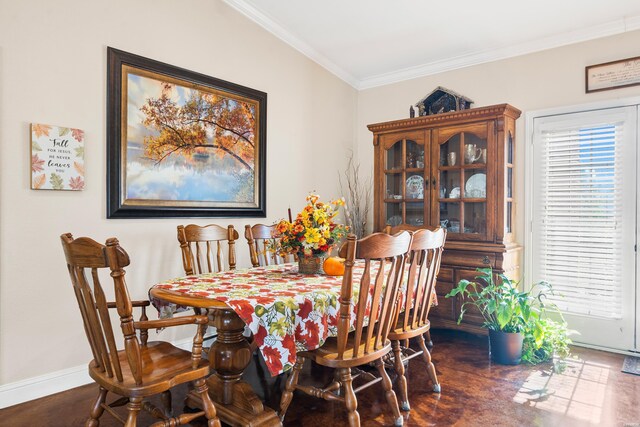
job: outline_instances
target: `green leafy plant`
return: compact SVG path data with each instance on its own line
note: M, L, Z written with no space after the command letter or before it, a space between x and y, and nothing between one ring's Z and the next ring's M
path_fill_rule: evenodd
M556 354L561 357L569 356L571 342L569 335L574 331L569 331L565 322L557 306L548 300L548 296L556 294L548 282L538 282L527 291L520 291L518 284L503 274L493 274L492 268L482 268L478 270L477 281L461 280L458 285L447 294L447 298L459 295L463 299L458 324L462 320L468 306L475 306L484 318L484 326L489 329L499 331L524 334L524 339L522 360L529 363L538 363L549 360ZM548 317L552 312L559 320L555 320Z

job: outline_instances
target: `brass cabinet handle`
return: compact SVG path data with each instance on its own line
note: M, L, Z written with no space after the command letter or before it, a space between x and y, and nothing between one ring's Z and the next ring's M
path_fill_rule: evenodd
M486 255L485 255L482 260L482 263L486 265L489 265L491 263L490 258Z

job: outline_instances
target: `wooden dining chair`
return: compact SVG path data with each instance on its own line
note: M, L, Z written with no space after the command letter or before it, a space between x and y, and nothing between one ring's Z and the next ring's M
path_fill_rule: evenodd
M392 343L394 358L394 368L398 375L397 382L400 395L400 408L406 412L410 409L407 390L407 383L405 375L404 362L421 355L427 365L427 371L433 384L433 391L440 393L441 389L430 353L425 343L424 335L430 330L430 324L428 317L445 242L446 238L446 229L438 228L434 231L423 229L413 232L413 238L407 262L409 267L407 276L406 289L404 293L403 304L397 307L395 324L388 335ZM403 347L400 343L405 342L415 337L421 350L415 351L407 347Z
M411 233L403 232L393 236L378 232L358 241L354 235L349 235L340 255L345 259L345 268L339 301L339 314L336 338L329 338L318 350L298 352L296 362L288 379L281 399L279 415L283 420L295 389L315 397L344 403L347 409L349 426L355 427L360 425L360 417L357 411L357 400L356 393L369 386L381 381L387 402L392 409L395 425L400 426L403 422L391 381L385 370L382 358L392 349L388 334L394 321L395 305L403 275L406 256L411 244ZM336 369L334 379L327 387L320 388L298 384L299 374L306 359L310 359L323 366ZM372 362L380 375L371 381L368 374L353 369ZM357 284L353 282L353 268L355 259L363 260L364 271ZM354 389L353 381L359 376L370 380ZM354 294L358 300L355 307L350 303Z
M186 226L180 225L177 228L178 239L181 249L184 269L186 275L209 273L227 270L234 270L236 266L235 242L239 237L238 233L231 224L226 228L213 224L202 226L191 224ZM227 247L228 259L228 264L225 263L224 249L225 243Z
M121 248L117 239L111 238L106 241L106 246L86 237L76 239L70 234L62 234L61 239L73 288L81 313L85 331L94 357L88 367L90 376L99 386L99 394L90 410L90 416L85 425L91 427L98 426L100 417L106 410L127 427L135 427L139 410L144 409L161 420L153 426L183 425L203 415L208 419L208 427L220 426L205 380L210 373L209 362L201 358L203 333L208 321L207 317L194 315L161 320L148 320L145 311L149 301L131 301L125 280L125 269L130 263L128 254ZM148 342L148 330L188 324L197 325L191 352L180 349L166 342L158 341ZM202 400L204 411L172 416L170 388L188 382L193 383L195 391ZM110 318L109 309L117 308L124 340L124 349L118 349ZM114 286L115 302L107 302L104 289L99 278L99 270L110 271ZM165 410L156 407L144 399L160 393ZM125 421L112 408L125 404L129 410ZM106 400L109 391L122 397L108 405ZM133 307L141 307L140 321L133 321Z
M248 225L245 226L245 237L248 243L251 262L253 267L269 265L276 265L288 262L294 262L293 255L287 255L283 256L277 253L275 249L278 239L273 233L276 227L274 224L270 226L261 224L257 224L252 226Z
M393 227L389 225L385 225L384 232L388 234L393 234L397 233L401 231L405 231L414 232L423 229L427 229L434 230L438 227L420 226L413 226L406 224L403 224ZM424 333L424 337L426 341L427 348L432 348L433 344L430 333L430 329Z

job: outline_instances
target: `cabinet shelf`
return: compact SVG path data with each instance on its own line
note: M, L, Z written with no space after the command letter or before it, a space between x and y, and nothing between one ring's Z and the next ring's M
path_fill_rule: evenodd
M425 198L406 199L402 198L404 199L384 199L385 204L386 203L423 203L424 199Z
M454 171L464 169L464 170L471 169L486 169L487 164L469 164L467 165L453 165L455 166L442 165L438 166L438 169L442 171Z
M488 200L485 198L439 198L438 200L442 202L449 203L463 202L468 203L480 203L485 202Z

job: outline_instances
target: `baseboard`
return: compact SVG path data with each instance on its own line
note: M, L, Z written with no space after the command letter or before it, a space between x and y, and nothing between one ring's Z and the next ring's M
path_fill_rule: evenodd
M92 380L88 373L87 364L49 373L41 376L34 377L0 386L0 408L3 408L32 400L90 383Z
M0 386L0 409L15 405L67 390L93 382L88 373L87 364L65 369L11 383L5 384ZM193 340L190 338L172 343L177 347L191 351Z

